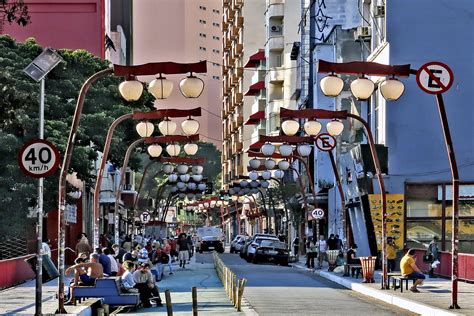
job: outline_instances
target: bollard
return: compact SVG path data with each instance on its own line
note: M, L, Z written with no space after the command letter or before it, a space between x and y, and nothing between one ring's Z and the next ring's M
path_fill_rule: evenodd
M197 316L198 315L198 311L197 294L197 289L196 287L192 287L192 308L193 316Z
M247 280L248 279L243 278L239 280L238 294L237 303L236 307L239 312L241 311L241 302L243 295L244 290Z
M173 309L171 299L170 291L168 290L165 291L166 306L167 310L167 314L168 316L172 316L173 314Z
M233 273L233 303L234 307L236 306L237 302L237 290L238 288L237 277L235 273Z
M104 316L104 308L98 308L97 311L97 316Z
M104 316L108 316L110 312L109 305L107 304L103 304L104 314Z

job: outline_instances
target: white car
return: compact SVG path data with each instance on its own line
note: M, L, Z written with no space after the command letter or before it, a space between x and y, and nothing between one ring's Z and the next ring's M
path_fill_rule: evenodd
M231 241L230 246L230 253L235 253L240 252L245 242L248 238L247 236L242 235L238 235Z
M254 260L256 251L260 244L263 240L272 241L279 241L279 239L275 236L276 237L270 236L256 236L253 241L249 244L247 249L247 253L245 257L248 262L249 260L249 262Z

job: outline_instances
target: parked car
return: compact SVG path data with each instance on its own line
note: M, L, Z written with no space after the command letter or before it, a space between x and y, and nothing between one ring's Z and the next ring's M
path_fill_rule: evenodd
M214 250L220 253L224 253L224 246L222 242L219 237L213 236L203 236L200 242L198 251L201 253L204 251L212 251Z
M240 257L244 259L248 260L247 255L249 245L258 238L264 238L262 237L269 238L278 239L276 235L272 234L258 233L254 235L246 240L245 241L242 245L240 252Z
M240 252L241 249L248 237L243 235L238 235L231 241L230 246L230 253L239 252Z
M263 261L272 262L287 266L289 262L289 252L286 244L280 241L273 240L267 239L262 239L258 247L256 247L256 251L253 255L252 260L253 263L257 263Z
M276 237L270 236L266 237L268 236L260 237L262 236L257 236L247 245L245 259L249 262L253 261L257 249L260 245L261 242L265 240L272 241L279 241L279 239L275 236Z

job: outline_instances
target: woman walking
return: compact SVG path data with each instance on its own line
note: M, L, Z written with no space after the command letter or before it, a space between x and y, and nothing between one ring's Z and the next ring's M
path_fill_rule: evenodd
M189 247L185 232L179 235L179 236L177 244L178 256L180 263L180 267L184 269L186 263L189 259Z

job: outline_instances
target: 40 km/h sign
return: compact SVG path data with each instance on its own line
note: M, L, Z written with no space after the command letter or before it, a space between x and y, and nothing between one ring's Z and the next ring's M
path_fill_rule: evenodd
M324 218L325 213L323 209L319 208L314 209L311 213L311 214L313 218L318 220Z
M60 154L56 147L50 142L45 140L37 139L38 140L33 140L23 145L18 155L19 167L26 175L37 178L46 177L54 173L58 169L60 162Z

